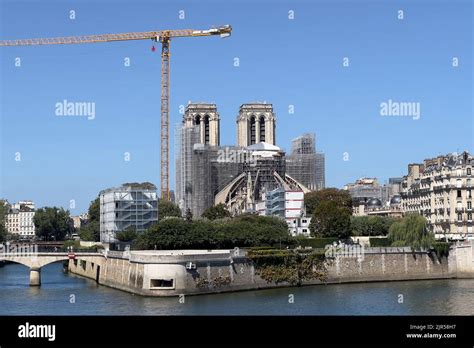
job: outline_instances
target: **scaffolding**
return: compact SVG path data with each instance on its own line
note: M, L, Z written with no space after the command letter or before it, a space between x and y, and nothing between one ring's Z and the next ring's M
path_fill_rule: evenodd
M286 171L290 176L310 189L314 191L323 189L325 186L325 158L324 154L316 151L316 143L314 134L304 134L292 140L292 152L286 159Z
M177 202L184 214L189 209L195 218L201 216L205 209L214 205L214 196L243 171L243 163L236 161L226 161L221 159L223 151L227 151L225 147L201 144L200 125L192 126L184 126L182 125L177 127L176 132L176 194ZM236 147L226 147L231 151L235 151Z

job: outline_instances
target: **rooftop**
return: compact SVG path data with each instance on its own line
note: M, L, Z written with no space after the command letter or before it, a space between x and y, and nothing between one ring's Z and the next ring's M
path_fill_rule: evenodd
M257 151L281 151L281 148L277 146L264 142L260 142L255 144L254 144L247 147L248 150Z

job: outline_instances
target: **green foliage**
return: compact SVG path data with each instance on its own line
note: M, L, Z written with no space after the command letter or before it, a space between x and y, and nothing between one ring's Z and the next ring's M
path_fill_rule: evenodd
M124 231L117 232L116 235L116 239L122 242L130 242L134 240L138 237L138 234L135 228L133 227L130 228Z
M369 241L370 247L387 247L391 246L391 241L387 238L369 238Z
M222 219L212 221L204 219L196 220L189 222L179 218L170 218L160 221L152 226L147 230L139 235L133 244L133 249L203 249L222 248L247 247L277 244L275 243L289 244L292 240L285 222L277 217L266 217L254 215L247 215L228 220Z
M80 248L80 241L74 240L68 240L64 242L61 248L62 251L67 251L69 247L73 247L74 250L76 250Z
M288 227L285 221L277 217L270 216L246 215L242 215L230 220L216 220L216 231L218 238L218 246L222 248L232 248L236 246L242 247L246 247L281 244L286 245L291 243L293 239L289 234Z
M100 241L100 223L97 221L89 221L86 225L82 226L78 232L79 235L81 240L86 241L93 241L97 242Z
M255 273L268 282L272 282L276 284L286 282L292 285L301 285L303 281L318 279L324 282L327 278L327 271L324 253L308 252L302 252L295 250L271 250L250 250L246 256L255 264Z
M309 228L312 236L317 237L336 237L340 239L346 239L351 233L350 226L351 228L351 210L345 206L340 206L334 201L331 200L327 201L321 201L316 208L313 213L311 222Z
M73 226L72 221L70 218L69 211L65 211L63 208L51 207L45 207L37 210L34 216L34 223L36 231L36 235L43 240L63 240L69 234L73 232Z
M100 200L98 196L96 199L90 202L89 208L88 210L89 222L99 222L100 224Z
M385 236L388 234L390 226L396 221L394 218L377 216L351 216L351 228L353 236Z
M100 198L98 197L89 203L88 214L89 218L88 222L84 225L77 231L79 235L81 240L86 241L93 241L97 242L100 241Z
M402 219L393 223L390 228L388 238L390 239L392 246L409 246L414 250L429 249L435 242L434 234L428 230L426 220L424 217L417 214L409 214Z
M2 243L6 241L7 237L7 232L5 227L4 224L0 223L0 243Z
M439 259L440 259L444 256L448 257L447 256L449 255L450 243L446 242L434 242L432 245L432 247L436 254L438 258Z
M7 231L5 225L5 217L8 212L8 206L6 201L0 199L0 243L5 242L7 238Z
M231 217L231 213L228 211L226 206L222 203L219 204L214 206L212 206L208 208L203 212L202 217L210 220L214 220L218 219Z
M162 220L168 217L181 217L182 215L180 208L175 204L167 200L161 199L158 202L158 210L159 220Z
M352 199L348 191L335 188L327 188L322 190L306 193L304 198L306 209L308 214L312 214L319 205L320 203L324 202L331 201L335 202L337 206L342 207L347 207L351 212L352 206Z
M296 238L296 245L303 247L321 248L325 248L326 245L333 244L333 243L338 241L338 238L330 237L332 238Z

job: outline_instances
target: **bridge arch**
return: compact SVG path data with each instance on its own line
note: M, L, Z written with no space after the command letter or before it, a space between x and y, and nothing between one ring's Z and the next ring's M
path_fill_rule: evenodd
M17 255L8 255L1 258L3 260L24 265L30 269L30 286L41 286L41 268L52 263L59 262L72 259L69 253L39 253L38 254L24 255L21 254ZM81 253L79 254L74 254L74 260L81 261L91 261L101 264L104 258L102 254L96 253Z

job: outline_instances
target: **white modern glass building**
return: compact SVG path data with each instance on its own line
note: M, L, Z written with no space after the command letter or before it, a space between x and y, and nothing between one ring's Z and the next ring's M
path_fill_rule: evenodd
M149 226L158 221L158 199L156 186L150 183L126 183L120 187L107 189L100 192L100 238L102 243L112 243L117 242L116 237L116 232L134 229L138 232L146 230Z

